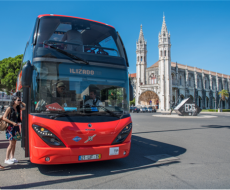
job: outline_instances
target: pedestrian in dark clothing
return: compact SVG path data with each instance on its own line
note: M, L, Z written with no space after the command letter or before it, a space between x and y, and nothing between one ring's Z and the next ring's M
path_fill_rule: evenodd
M8 164L12 164L18 162L18 160L14 158L14 154L17 140L21 140L19 125L21 121L20 116L20 110L25 110L26 104L22 102L21 103L21 98L17 96L16 96L12 98L12 101L10 105L7 109L3 116L3 120L10 124L9 125L6 130L6 137L9 141L9 145L7 149L5 163ZM24 107L20 107L21 104Z

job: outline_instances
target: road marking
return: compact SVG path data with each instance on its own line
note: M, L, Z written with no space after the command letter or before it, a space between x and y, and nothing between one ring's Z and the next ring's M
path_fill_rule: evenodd
M165 162L163 163L168 162L179 161L179 158L171 156L172 155L164 154L157 154L159 155L154 155L144 156L144 157L149 159L155 162Z
M162 117L173 118L181 118L186 119L184 118L195 119L204 119L211 118L215 118L218 116L211 116L205 115L191 116L181 116L173 114L174 115L152 115L153 117L157 117L164 118Z

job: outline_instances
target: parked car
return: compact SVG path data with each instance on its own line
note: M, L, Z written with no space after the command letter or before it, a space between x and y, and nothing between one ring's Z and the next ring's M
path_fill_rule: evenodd
M150 106L147 108L148 112L156 112L156 109L152 106Z
M148 113L148 111L147 107L144 107L146 113L147 111Z
M133 112L139 113L140 111L140 109L136 107L130 107L130 112L135 113Z
M148 110L144 107L141 107L140 110L140 112L146 112Z

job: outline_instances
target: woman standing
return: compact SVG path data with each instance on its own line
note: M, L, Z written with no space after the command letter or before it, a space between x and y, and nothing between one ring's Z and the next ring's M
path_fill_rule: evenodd
M20 115L20 110L25 110L26 108L25 109L26 104L22 102L21 103L21 98L17 96L14 96L12 99L10 106L7 109L3 116L3 120L9 123L9 125L6 130L6 137L9 141L9 145L7 149L5 163L8 164L12 164L18 162L18 160L14 158L14 154L16 145L16 141L21 140L20 130L19 127L19 123L21 122ZM21 104L24 107L20 107Z

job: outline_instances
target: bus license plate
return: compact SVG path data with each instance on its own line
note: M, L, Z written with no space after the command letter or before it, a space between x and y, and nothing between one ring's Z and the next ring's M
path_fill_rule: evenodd
M84 160L89 160L100 159L101 158L101 154L95 154L93 155L83 155L79 156L79 161Z

